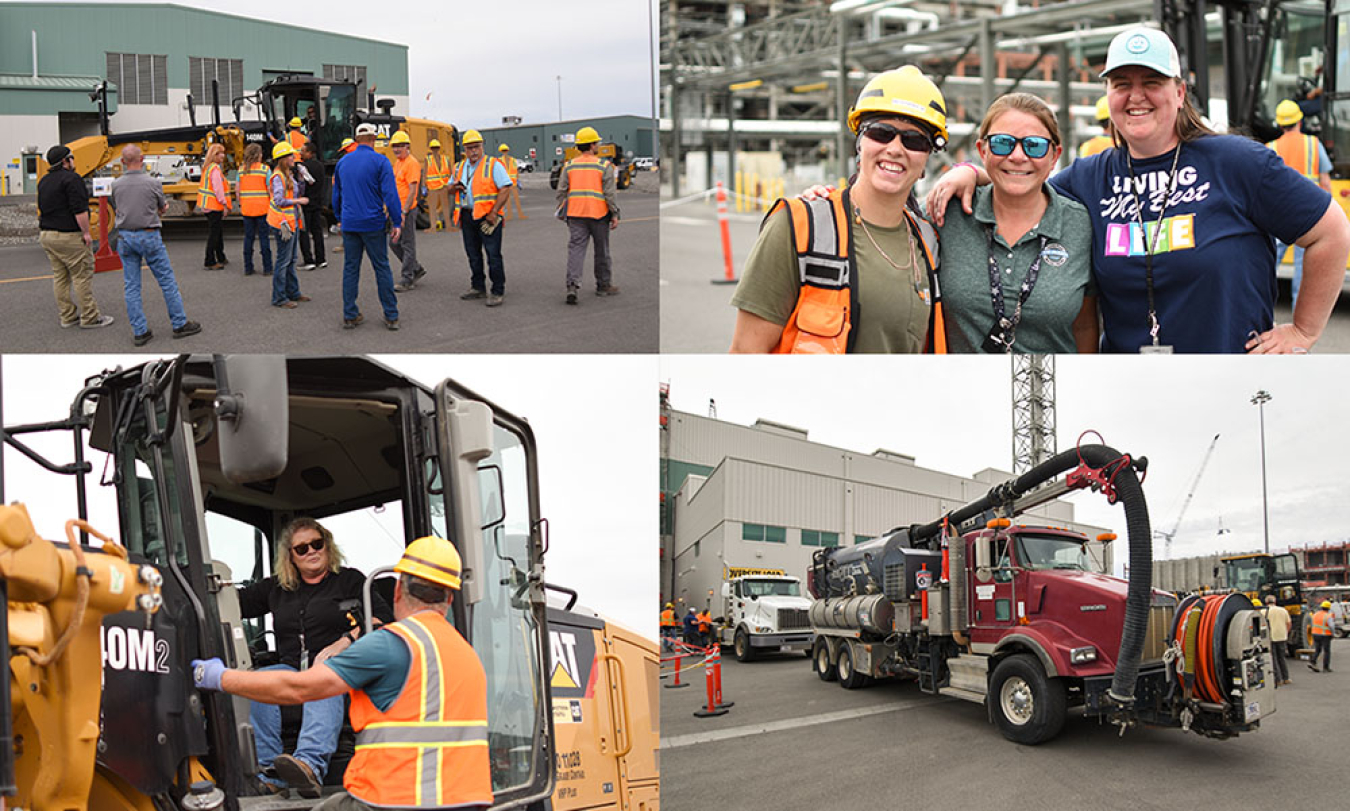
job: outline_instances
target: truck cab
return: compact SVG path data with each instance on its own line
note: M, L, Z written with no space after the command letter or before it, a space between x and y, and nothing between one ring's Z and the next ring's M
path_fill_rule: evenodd
M812 601L802 595L800 579L776 571L732 577L722 583L722 616L718 618L718 637L720 645L731 645L738 661L750 661L759 654L774 651L800 651L809 653L813 640L808 613Z

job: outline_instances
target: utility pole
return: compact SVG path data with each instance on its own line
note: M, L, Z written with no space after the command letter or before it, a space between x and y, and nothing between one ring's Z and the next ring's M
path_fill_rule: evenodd
M1266 390L1260 390L1249 399L1251 404L1257 405L1259 414L1260 424L1261 461L1263 512L1264 554L1270 554L1269 539L1267 485L1264 428L1264 404L1273 398Z
M558 122L563 121L562 110L561 81L562 76L556 74L555 78L557 83Z

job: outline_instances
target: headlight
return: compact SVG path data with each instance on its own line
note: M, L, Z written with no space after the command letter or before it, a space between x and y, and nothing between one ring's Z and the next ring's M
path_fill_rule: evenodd
M1089 646L1080 648L1072 649L1070 653L1070 660L1072 664L1083 664L1096 661L1097 657L1097 653L1094 647Z
M767 633L771 631L770 627L764 626L755 626L754 629L756 633Z

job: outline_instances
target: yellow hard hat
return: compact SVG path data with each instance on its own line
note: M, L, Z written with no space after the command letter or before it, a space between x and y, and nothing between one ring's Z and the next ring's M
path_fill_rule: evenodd
M509 146L505 144L501 144L499 147L499 152L509 152L510 150Z
M1284 99L1277 105L1275 113L1275 121L1280 126L1289 126L1300 121L1304 116L1297 103L1288 99Z
M673 603L666 603L664 608L669 609L673 609Z
M293 128L298 128L302 126L302 120L298 117L294 117L289 121L289 126Z
M390 145L410 145L411 141L410 137L406 131L400 130L393 134L390 140Z
M345 151L349 148L353 146L355 142L350 138L345 138L341 143L340 147L340 151Z
M427 536L418 539L408 546L399 562L394 567L395 571L422 579L435 584L458 590L461 586L461 557L453 544L446 540L435 536Z
M1253 606L1258 607L1263 607L1263 604L1260 599L1256 598L1252 598L1252 602Z
M290 142L282 141L273 146L272 155L273 160L278 160L284 157L294 155L296 152Z
M440 148L441 145L438 139L432 139L429 143L429 148Z
M1331 602L1324 600L1321 604L1321 609L1330 609L1332 606Z
M469 130L463 135L462 144L466 146L472 144L479 144L483 143L483 138L477 130Z
M857 134L862 116L869 112L902 116L928 125L935 133L935 147L941 149L946 145L948 138L946 104L941 91L915 66L907 65L898 69L884 72L873 77L864 87L847 116L847 122L851 131Z
M599 142L601 138L596 130L592 127L586 126L578 130L575 137L575 143L581 145Z
M1108 100L1106 96L1101 96L1096 103L1095 117L1098 122L1106 122L1110 117Z

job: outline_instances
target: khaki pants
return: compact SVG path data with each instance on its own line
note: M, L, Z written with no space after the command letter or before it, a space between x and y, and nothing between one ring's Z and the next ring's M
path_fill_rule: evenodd
M84 244L81 232L40 231L40 243L47 255L53 272L53 288L62 324L72 324L77 321L88 326L100 321L101 315L92 292L92 280L94 272L93 252ZM78 301L78 309L71 295L72 285Z
M449 226L452 218L449 202L449 190L447 186L442 188L428 191L427 196L428 207L433 230L436 223L441 223L441 231Z

